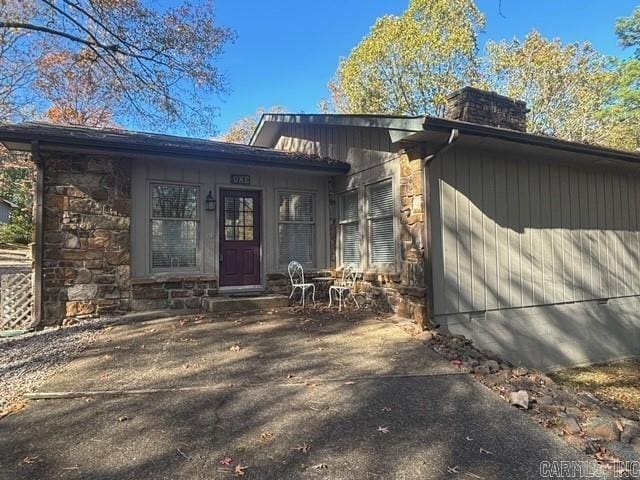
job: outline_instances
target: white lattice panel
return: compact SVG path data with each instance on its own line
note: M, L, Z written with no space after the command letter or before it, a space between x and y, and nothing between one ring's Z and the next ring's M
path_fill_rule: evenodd
M8 330L17 329L27 329L32 327L34 322L32 313L33 293L31 273L14 273L0 275L0 329Z

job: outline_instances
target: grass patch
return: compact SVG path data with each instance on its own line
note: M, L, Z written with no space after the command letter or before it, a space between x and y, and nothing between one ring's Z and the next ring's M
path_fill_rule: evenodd
M627 360L585 367L573 368L556 372L550 375L555 382L569 386L577 390L585 390L592 393L602 400L613 405L640 413L640 361L635 359Z

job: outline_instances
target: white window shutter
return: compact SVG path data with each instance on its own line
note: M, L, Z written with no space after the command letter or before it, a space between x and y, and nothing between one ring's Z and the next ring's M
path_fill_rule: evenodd
M391 181L386 181L368 187L368 205L370 261L372 263L386 264L395 263L396 258L396 248L394 222L394 206L392 185Z

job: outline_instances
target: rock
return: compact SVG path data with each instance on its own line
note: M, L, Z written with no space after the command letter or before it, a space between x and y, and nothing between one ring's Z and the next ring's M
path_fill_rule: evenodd
M609 441L617 441L620 437L620 431L618 428L616 420L612 417L595 415L587 420L583 425L583 429L588 437L595 438L600 438Z
M98 292L98 287L94 284L77 284L69 287L67 294L69 300L90 300L95 298Z
M562 419L563 425L563 430L568 434L572 435L580 433L581 429L576 419L570 416L568 416Z
M640 456L638 451L635 446L620 442L616 441L606 442L604 447L612 454L619 459L624 459L625 461L632 462L637 465L640 461ZM625 476L627 478L637 478L637 475L634 474ZM627 473L631 473L630 471Z
M576 419L580 419L584 418L584 412L580 409L576 407L570 406L565 409L566 413L570 416Z
M488 360L483 364L489 369L490 373L494 373L498 371L500 367L498 362L494 360Z
M510 377L510 372L506 370L501 370L497 372L490 375L490 378L497 384L503 384L507 383Z
M80 239L76 236L71 234L67 234L63 244L63 247L69 249L76 249L80 248Z
M421 341L426 343L432 341L435 336L435 332L429 331L423 331L417 335L416 336L417 339Z
M488 375L490 372L489 368L485 365L478 365L473 369L473 373L477 375L484 376Z
M550 404L541 404L538 406L538 410L542 413L557 414L561 412L563 407L558 405Z
M520 366L513 369L512 372L514 376L518 376L518 377L527 375L528 373L528 369L525 367Z
M584 438L579 435L573 434L567 434L563 436L564 441L581 452L585 452L587 448L587 442Z
M91 279L92 275L91 271L85 268L82 268L77 271L76 283L79 284L83 284L88 283Z
M553 399L550 395L540 394L536 396L536 402L540 405L553 405L554 403Z
M626 420L622 422L623 426L623 430L620 435L620 440L625 443L630 443L635 438L640 438L640 425L636 422Z
M559 389L554 391L554 397L557 403L561 403L568 406L570 405L574 406L578 404L578 400L575 395L571 392Z
M528 409L529 405L529 395L527 391L523 390L518 390L520 391L510 393L509 400L510 404L524 409Z

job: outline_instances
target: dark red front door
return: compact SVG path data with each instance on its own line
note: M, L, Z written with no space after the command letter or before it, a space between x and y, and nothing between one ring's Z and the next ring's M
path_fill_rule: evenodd
M261 237L260 226L261 196L260 192L239 190L221 190L220 233L220 286L260 285L260 263Z

